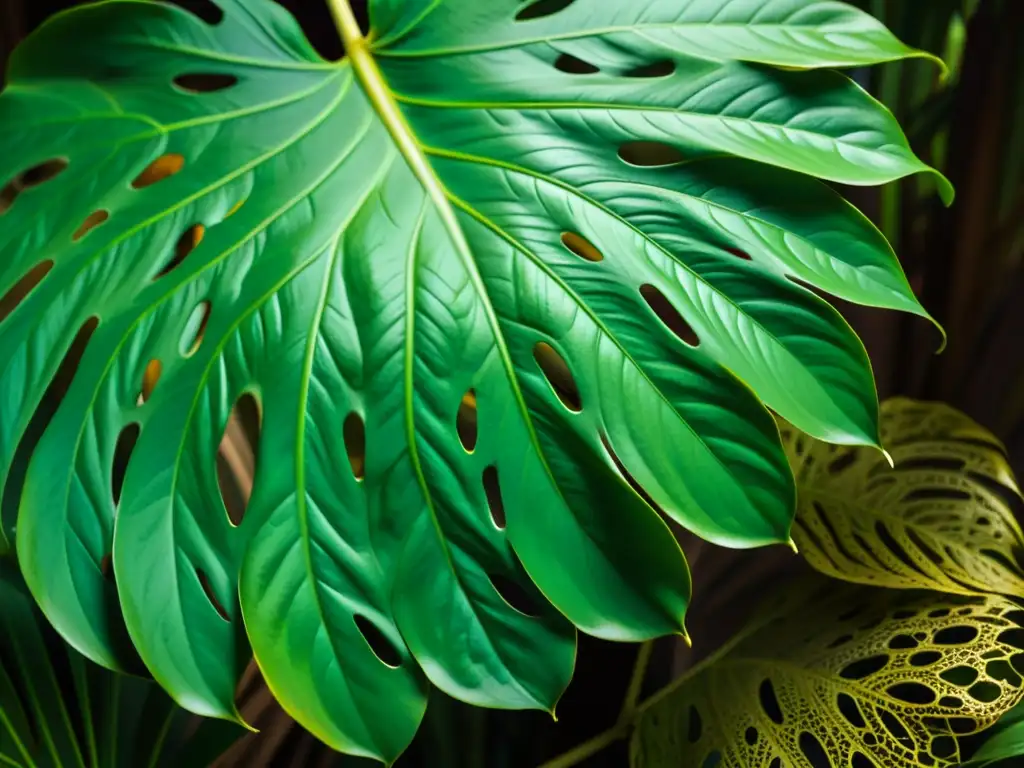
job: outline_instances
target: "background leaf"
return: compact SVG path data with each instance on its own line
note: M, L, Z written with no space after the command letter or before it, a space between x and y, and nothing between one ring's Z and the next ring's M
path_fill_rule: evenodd
M1024 595L1024 578L1019 559L1024 549L1024 537L1013 512L1021 497L1001 443L985 429L948 405L897 398L886 401L881 408L882 438L896 465L893 469L878 451L828 446L784 426L784 443L797 479L799 500L794 536L800 552L814 568L830 576L860 583L899 588L926 588L965 594L992 592L1015 596Z
M1024 612L1002 596L970 597L908 591L901 592L819 583L817 596L805 601L792 598L754 623L718 654L669 687L644 707L631 743L632 765L637 768L733 766L764 768L780 762L793 768L832 766L956 765L959 756L956 736L986 729L1021 699Z

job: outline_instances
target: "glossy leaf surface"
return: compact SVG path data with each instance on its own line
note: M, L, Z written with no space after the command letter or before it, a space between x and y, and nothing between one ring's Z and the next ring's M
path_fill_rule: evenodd
M763 768L780 764L797 768L861 766L949 766L958 764L957 736L987 729L1022 698L1022 612L1012 601L996 595L971 597L913 591L889 591L825 583L816 597L766 613L717 656L676 683L644 709L630 746L633 768L704 768L711 765Z
M393 761L413 736L425 707L428 680L462 700L495 707L552 709L573 672L575 627L604 638L634 641L681 630L691 587L684 557L657 510L709 540L739 548L788 541L795 489L768 406L815 437L858 446L877 442L877 403L865 350L840 316L796 279L854 301L924 314L879 232L814 177L854 184L880 183L923 170L892 117L849 79L819 67L873 63L913 54L869 18L841 4L771 0L637 3L577 0L559 13L510 0L372 1L373 35L362 41L344 3L334 2L351 56L337 63L321 60L283 9L268 0L216 0L224 17L214 25L167 3L109 0L54 18L14 55L0 106L0 289L6 313L0 327L0 479L5 480L37 406L67 355L82 362L32 455L19 508L17 545L29 585L49 618L84 655L117 669L140 659L179 703L202 714L235 719L234 686L251 646L270 687L291 714L336 749ZM231 412L249 397L258 403L258 457L252 496L239 519L230 518L218 493L216 457Z
M818 570L830 576L861 583L898 588L924 588L967 594L992 592L1015 596L1024 595L1024 577L1017 556L1024 551L1024 539L1011 504L1021 496L1001 445L993 435L961 413L945 405L898 398L885 402L881 409L882 441L896 463L893 469L878 451L826 445L785 426L782 435L798 484L798 513L793 535L801 554Z

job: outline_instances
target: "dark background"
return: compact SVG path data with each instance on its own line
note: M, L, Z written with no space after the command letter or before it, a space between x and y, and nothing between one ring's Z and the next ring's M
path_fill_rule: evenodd
M940 167L957 187L957 204L946 210L927 184L916 178L877 189L844 189L846 196L879 224L892 241L919 298L950 334L946 353L936 356L940 335L924 320L895 313L836 304L863 338L872 359L880 396L902 395L946 401L967 412L1005 441L1018 474L1024 467L1024 207L1024 0L860 0L858 4L879 16L906 42L949 57L950 45L962 45L962 65L945 84L928 62L907 62L851 73L899 116L919 157ZM637 649L581 637L576 678L558 708L559 722L537 713L498 713L472 709L440 696L432 703L420 737L398 766L440 766L444 768L517 768L538 764L610 726L615 719ZM683 538L695 577L695 597L688 624L698 646L690 653L670 639L658 644L647 685L654 689L728 637L763 590L800 564L786 549L735 553ZM357 765L325 751L279 710L252 672L239 690L244 712L263 730L235 747L224 763L243 766ZM0 61L4 61L15 44L50 15L77 3L72 0L0 0ZM327 59L339 58L343 52L323 0L279 0L298 17L310 40ZM626 765L626 750L619 746L585 764L593 767ZM949 25L950 15L975 7L959 44ZM180 0L178 4L200 10L205 0ZM366 27L365 0L353 4Z

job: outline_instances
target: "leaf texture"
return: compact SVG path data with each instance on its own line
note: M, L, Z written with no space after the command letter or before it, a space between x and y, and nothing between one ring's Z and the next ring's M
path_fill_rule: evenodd
M994 595L973 597L837 586L832 581L810 599L789 599L754 623L720 654L673 685L643 710L631 742L631 764L636 768L705 768L712 765L763 768L780 764L797 768L828 766L950 766L959 763L957 736L985 730L1021 699L1022 613L1013 601Z
M793 535L800 552L815 569L839 579L896 588L923 588L966 594L993 592L1014 596L1024 595L1024 578L1018 558L1024 547L1024 539L1012 508L1021 496L1001 444L992 434L950 406L895 398L881 405L882 440L896 464L893 469L878 452L825 445L784 426L783 438L798 484L798 513Z
M108 0L53 18L14 55L0 104L0 402L0 477L17 506L17 548L30 588L52 623L85 656L117 670L141 661L179 703L200 714L236 720L235 683L251 652L284 708L335 749L393 762L415 734L432 684L476 705L552 710L573 673L576 630L630 642L682 631L691 588L687 564L662 515L721 545L751 547L788 541L796 491L769 407L812 436L849 445L877 445L877 402L866 353L841 316L797 280L857 302L924 315L882 235L817 179L877 184L923 170L891 115L845 77L821 68L915 56L869 18L841 4L774 0L643 4L579 0L556 12L509 0L373 1L371 37L348 36L349 58L327 63L313 51L293 19L271 0L216 0L224 17L214 25L168 3ZM221 500L217 466L226 426L245 400L255 400L258 459L251 497L237 520ZM8 541L16 521L8 510L1 526ZM14 458L31 456L23 483Z

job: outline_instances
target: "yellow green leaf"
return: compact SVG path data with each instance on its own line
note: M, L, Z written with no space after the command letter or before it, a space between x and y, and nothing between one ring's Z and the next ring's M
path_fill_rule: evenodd
M1024 595L1024 575L1014 554L1024 548L1024 540L1010 503L1021 495L1000 443L994 436L959 411L940 403L923 403L901 398L887 401L881 408L881 441L895 462L892 468L881 451L826 445L783 425L784 444L797 479L799 498L798 515L792 534L800 552L814 568L830 576L854 582L899 588L924 588L963 594L990 593Z
M950 766L959 762L957 736L986 729L1021 699L1024 633L1020 627L1024 611L1000 595L968 596L877 589L826 582L812 597L790 601L756 621L720 652L643 707L631 743L632 768L820 768L890 768L894 766Z

